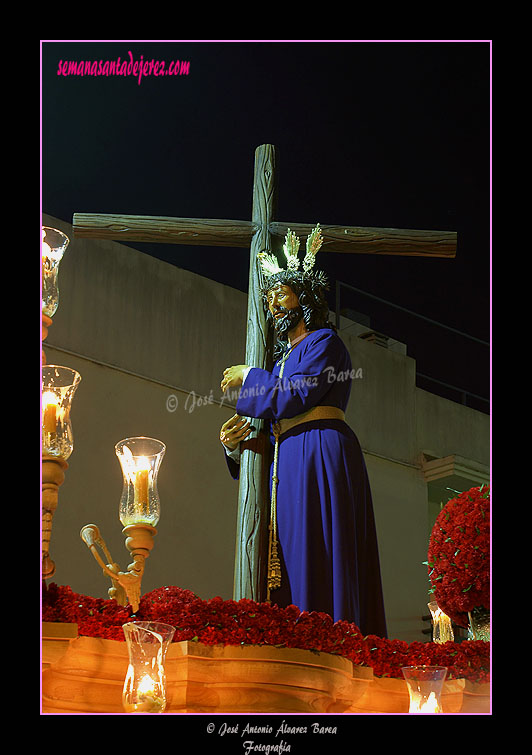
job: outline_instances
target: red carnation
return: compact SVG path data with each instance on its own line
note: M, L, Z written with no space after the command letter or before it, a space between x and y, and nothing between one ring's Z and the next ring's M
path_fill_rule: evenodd
M468 613L477 608L490 609L490 487L481 486L473 488L450 500L438 515L430 536L428 555L429 578L431 582L435 599L441 609L458 624L465 627L469 625Z
M176 626L173 641L197 641L207 644L252 644L291 647L337 654L349 659L356 665L370 666L376 676L402 678L401 667L409 665L443 665L449 667L449 678L463 677L472 681L483 682L489 680L489 643L481 642L447 643L443 644L390 640L371 635L364 637L356 625L345 621L334 622L328 614L317 612L302 612L295 606L281 607L264 603L256 603L248 599L223 601L219 596L206 602L191 592L175 587L159 588L143 596L137 613L133 618L130 606L121 607L112 599L107 600L76 594L67 586L58 586L52 583L43 597L43 621L77 622L80 635L125 641L122 625L131 620L158 620Z

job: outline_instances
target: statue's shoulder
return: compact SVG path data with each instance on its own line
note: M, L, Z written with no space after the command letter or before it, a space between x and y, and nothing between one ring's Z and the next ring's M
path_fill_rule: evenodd
M323 327L310 332L309 336L305 339L309 345L312 343L323 342L324 345L329 345L338 346L343 345L343 341L332 328Z

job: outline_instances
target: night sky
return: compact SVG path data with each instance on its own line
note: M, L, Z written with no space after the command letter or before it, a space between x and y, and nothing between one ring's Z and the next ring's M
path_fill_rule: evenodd
M153 42L149 41L42 42L42 211L72 223L73 213L112 213L251 220L254 150L259 144L272 143L277 149L277 221L455 231L459 241L455 260L321 253L317 267L326 271L332 283L330 304L334 308L334 284L336 280L487 342L490 337L490 127L490 43L485 41L343 42ZM408 354L416 359L418 371L477 395L489 397L489 347L421 321L373 299L343 290L341 306L365 315L376 330L407 344ZM240 249L130 244L147 254L247 292L249 250ZM58 75L61 61L117 61L131 61L185 61L188 74L168 76L92 76ZM418 385L457 401L460 395L419 379ZM486 411L487 404L469 398L469 406Z

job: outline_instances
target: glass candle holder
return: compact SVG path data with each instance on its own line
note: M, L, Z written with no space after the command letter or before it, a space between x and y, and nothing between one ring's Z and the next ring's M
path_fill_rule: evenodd
M468 635L468 640L473 640L489 642L490 640L490 610L482 607L477 607L468 613L469 620Z
M129 663L122 694L122 703L126 713L162 713L166 708L166 692L165 659L167 650L175 632L175 627L159 622L129 622L122 626L125 636L128 649Z
M81 380L80 374L71 368L53 365L42 366L42 455L56 457L67 460L73 451L73 437L70 417L71 405L75 392Z
M407 684L410 700L409 713L427 714L442 713L441 700L441 695L443 686L447 673L447 668L439 666L409 666L401 669Z
M442 644L446 642L454 641L454 634L450 617L445 614L439 607L436 601L433 601L427 604L432 616L433 632L433 641L438 644Z
M48 227L42 227L42 312L49 317L53 317L58 307L59 299L58 276L59 264L69 243L69 238L63 233L56 229Z
M124 527L135 524L146 524L156 527L160 517L160 501L157 488L157 479L160 465L167 447L160 440L144 437L136 437L123 440L116 444L115 450L121 465L123 476L123 487L119 512L120 521Z

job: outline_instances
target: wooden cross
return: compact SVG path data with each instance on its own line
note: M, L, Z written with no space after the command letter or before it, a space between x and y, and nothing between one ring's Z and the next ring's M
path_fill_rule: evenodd
M273 216L274 200L276 191L275 146L266 144L258 147L255 152L252 216L251 221L76 213L73 217L73 229L75 237L173 244L239 247L250 247L247 335L245 364L268 369L270 353L264 308L259 292L262 274L256 258L258 254L280 248L289 227L298 236L308 236L315 224L275 222ZM233 599L248 598L258 601L265 600L269 506L268 495L268 479L269 461L258 445L251 444L241 454L234 585ZM453 258L456 253L456 232L406 230L325 225L321 224L323 241L321 252L336 252ZM264 438L264 421L256 423L260 438Z

